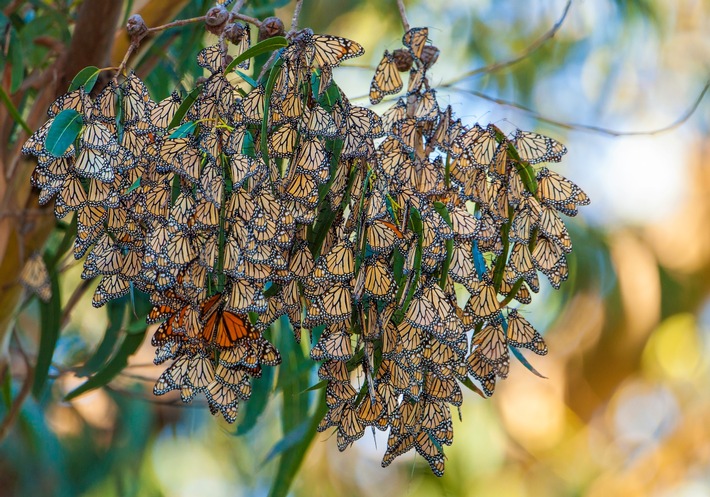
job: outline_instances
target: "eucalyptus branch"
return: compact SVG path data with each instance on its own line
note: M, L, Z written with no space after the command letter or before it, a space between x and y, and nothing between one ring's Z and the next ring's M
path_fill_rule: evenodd
M471 94L475 96L499 105L515 108L531 115L538 120L560 128L565 129L588 132L611 136L649 136L663 133L678 127L686 122L695 113L706 94L710 88L710 80L709 78L695 100L685 113L668 125L655 129L643 131L621 131L587 124L564 122L556 120L543 116L534 110L517 103L490 96L477 91L455 87L451 87L452 90Z
M300 14L301 9L303 4L303 0L297 0L295 6L290 29L290 33L294 33L298 28L298 22Z
M18 337L17 336L17 330L14 328L13 333L18 343L18 349L23 359L26 370L26 374L20 391L14 400L0 426L0 441L4 439L19 413L23 404L30 392L33 379L33 371L29 359L21 345Z
M241 20L253 25L257 27L261 27L262 23L259 19L246 15L240 13L232 12L230 15L232 20Z
M405 32L409 31L410 29L410 24L407 17L405 8L403 0L397 0L397 3L403 27Z
M496 63L469 71L459 76L453 80L444 84L439 87L449 87L465 79L475 76L475 75L492 73L511 66L520 62L527 58L549 40L555 36L563 24L567 16L573 0L568 1L561 16L551 29L544 34L530 45L521 54L514 58L509 60Z
M71 313L73 309L91 284L91 280L84 280L75 290L69 299L64 307L61 318L60 323L60 328L63 328L68 322Z
M178 27L198 22L201 22L205 20L207 16L201 16L199 17L190 18L186 19L178 20L162 25L156 26L157 27L148 28L148 33L153 33L169 29L174 27Z

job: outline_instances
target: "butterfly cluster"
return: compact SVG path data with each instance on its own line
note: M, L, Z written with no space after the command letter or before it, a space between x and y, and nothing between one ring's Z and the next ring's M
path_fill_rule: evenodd
M590 200L575 183L538 164L559 161L567 149L551 138L520 130L508 137L495 126L468 126L455 119L451 107L441 109L426 74L439 52L427 42L427 28L415 28L404 34L403 48L384 55L369 90L373 104L404 90L400 71L409 70L408 90L381 115L350 102L331 77L341 61L365 53L357 42L301 29L278 55L265 83L245 79L227 71L229 56L221 43L203 50L197 59L208 75L184 102L177 93L155 103L140 79L132 73L120 84L112 82L94 98L81 87L59 98L49 109L50 120L29 138L23 150L39 159L32 179L44 204L55 198L55 214L59 219L74 211L77 227L74 256L84 260L83 278L102 277L92 301L97 308L135 288L151 296L150 323L161 323L152 337L156 365L170 362L153 389L157 396L176 389L185 403L203 393L212 412L235 422L240 402L250 398L251 378L282 361L278 350L265 337L274 321L286 315L298 340L306 329L312 338L311 358L319 363L328 411L318 430L335 429L340 451L362 437L366 428L390 431L383 466L413 448L425 458L437 476L444 472L443 446L453 443L451 407L462 405L461 382L492 396L497 380L508 375L510 346L546 354L545 341L512 303L529 303L542 273L556 289L568 276L566 258L572 243L559 214L573 215ZM47 149L46 138L55 118L68 108L79 117L82 132L60 155ZM240 36L237 52L249 46Z

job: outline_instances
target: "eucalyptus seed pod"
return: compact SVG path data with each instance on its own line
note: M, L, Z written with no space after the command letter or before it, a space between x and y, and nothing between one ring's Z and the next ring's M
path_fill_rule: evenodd
M230 17L228 10L221 4L210 9L205 16L205 25L207 30L211 33L219 36L223 31Z
M393 51L393 55L396 67L398 71L403 72L409 71L412 68L413 58L409 51L404 49L398 49Z
M223 33L226 39L231 43L235 45L239 44L242 40L244 36L248 36L248 31L245 25L241 23L237 22L238 23L231 23L226 26Z
M133 14L127 21L126 28L129 36L132 42L138 42L145 37L148 32L148 28L145 22L141 16L137 14Z
M264 19L259 29L258 40L259 42L264 40L270 38L278 36L284 36L285 32L285 28L282 20L277 17L269 17Z
M427 69L431 67L438 59L440 52L438 48L432 45L426 45L422 51L421 60L424 65Z

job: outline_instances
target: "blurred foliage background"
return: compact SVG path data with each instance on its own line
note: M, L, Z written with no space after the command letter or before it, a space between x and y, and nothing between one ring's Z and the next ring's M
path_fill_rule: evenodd
M454 425L455 444L447 450L446 476L436 479L412 452L387 469L379 468L387 437L366 436L341 455L327 433L317 436L293 485L293 496L358 495L637 496L701 496L710 495L710 299L710 232L705 228L710 210L710 174L707 163L709 114L707 101L693 108L710 74L710 1L619 0L573 1L554 36L530 53L528 47L559 23L568 4L564 0L427 2L406 1L411 25L429 27L430 38L442 53L432 72L442 106L449 102L465 122L494 123L504 130L533 129L565 142L570 152L556 169L580 185L593 201L571 225L575 250L570 258L570 278L558 293L547 287L527 310L530 319L544 334L551 353L533 364L547 379L536 378L516 363L490 400L469 394ZM83 381L76 370L97 348L109 322L105 311L93 309L87 294L75 307L61 333L50 371L50 385L39 398L28 397L0 448L0 495L116 496L266 495L279 460L271 456L283 446L280 418L281 394L275 395L249 431L210 418L205 407L157 403L152 396L152 351L147 342L112 385L66 403L61 398ZM81 1L0 1L1 85L17 104L27 93L41 103L26 83L69 49ZM368 53L336 70L335 79L350 96L366 95L371 76L384 48L398 47L402 31L395 0L306 0L300 26L358 40ZM200 48L215 41L198 24L160 33L131 62L157 101L202 74L194 60ZM118 64L128 43L120 29L131 12L141 12L149 26L204 14L210 1L130 0L120 3L110 65ZM36 356L40 324L36 302L3 318L17 330L23 349L31 358ZM16 342L7 340L10 374L6 375L1 418L22 388L26 370ZM274 11L286 21L294 8L288 0L248 0L242 12L262 18ZM79 283L80 265L70 265L60 279L63 306ZM12 143L24 140L21 128L0 129L0 136L7 139L4 168L13 161ZM465 77L469 71L527 54L518 64ZM24 111L31 127L42 116L45 109ZM1 301L17 291L4 278ZM11 272L10 252L4 251L2 272ZM12 185L5 178L0 194ZM5 201L2 221L10 215ZM676 127L654 134L674 122Z

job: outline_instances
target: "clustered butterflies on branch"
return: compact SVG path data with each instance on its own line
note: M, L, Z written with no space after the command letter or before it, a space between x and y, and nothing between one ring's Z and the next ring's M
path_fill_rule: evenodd
M492 396L497 379L508 376L510 347L548 353L542 337L511 303L527 304L539 289L538 271L556 288L568 277L566 256L571 250L570 238L559 214L573 215L590 200L577 185L538 163L559 162L567 149L552 138L521 130L508 137L492 124L467 126L455 118L451 106L441 109L426 76L439 51L428 43L428 28L413 28L403 35L403 48L383 54L369 91L373 104L404 89L400 72L410 72L406 92L381 115L351 103L332 79L332 70L344 60L365 53L357 42L304 29L294 33L274 60L265 83L233 71L231 60L249 48L249 31L241 27L232 38L234 56L222 42L201 51L197 59L208 75L184 101L176 92L160 102L152 101L143 82L132 72L119 84L115 78L94 99L82 85L52 103L48 120L27 142L22 151L39 159L32 180L44 205L54 197L57 219L75 212L77 231L73 256L84 259L83 279L102 277L92 301L97 308L135 288L150 295L149 323L161 323L152 337L156 364L170 363L154 385L156 396L178 389L183 402L204 394L212 412L234 423L240 402L250 398L252 377L260 377L263 367L281 364L280 352L263 335L279 317L286 315L298 341L303 329L312 332L311 359L322 362L317 374L325 383L328 410L318 429L335 428L340 451L362 437L366 428L390 431L383 466L414 447L438 476L444 472L443 446L453 442L450 406L462 405L461 383ZM77 136L60 151L50 130L60 121Z

